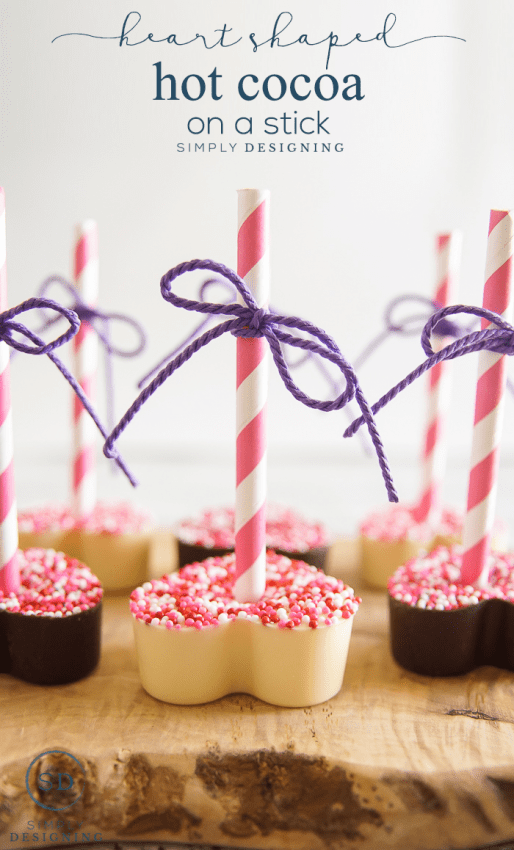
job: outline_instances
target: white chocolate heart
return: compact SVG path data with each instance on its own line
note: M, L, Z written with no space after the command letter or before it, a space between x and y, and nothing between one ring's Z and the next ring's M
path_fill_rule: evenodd
M416 523L412 513L412 507L401 504L390 504L386 508L370 514L360 526L361 568L366 583L375 588L386 589L389 579L398 568L412 559L425 554L440 546L449 546L462 541L463 514L455 509L443 508L437 525L428 522ZM494 528L494 548L499 551L504 551L507 546L507 528L501 520L496 520Z
M99 579L105 591L127 590L148 577L151 537L151 522L148 515L126 503L108 504L98 503L90 516L77 520L69 509L49 506L41 509L23 512L18 516L20 549L36 547L56 549L87 564Z
M334 696L342 686L354 614L360 602L351 589L338 580L307 564L268 552L267 561L266 590L258 603L237 603L232 593L235 571L234 555L212 559L185 567L177 573L146 583L131 594L131 606L140 674L143 686L153 697L176 704L193 704L209 702L230 693L246 692L274 705L296 707L318 704Z

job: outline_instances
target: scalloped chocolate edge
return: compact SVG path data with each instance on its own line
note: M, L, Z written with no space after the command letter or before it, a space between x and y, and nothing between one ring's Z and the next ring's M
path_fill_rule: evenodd
M102 602L94 607L67 617L48 617L22 614L18 612L0 611L0 673L7 673L26 682L41 685L58 685L76 681L90 674L98 664L100 656Z
M233 552L234 548L227 548L205 547L200 545L188 544L177 538L178 550L178 562L179 568L195 562L200 562L211 557L222 557ZM285 550L277 548L273 549L277 554L283 555L292 559L305 562L321 570L325 571L325 564L329 546L321 546L302 552L289 552Z
M405 669L423 675L438 677L461 675L469 672L486 664L514 672L514 604L506 600L490 599L458 609L440 611L432 609L417 608L389 596L390 630L390 645L394 659Z

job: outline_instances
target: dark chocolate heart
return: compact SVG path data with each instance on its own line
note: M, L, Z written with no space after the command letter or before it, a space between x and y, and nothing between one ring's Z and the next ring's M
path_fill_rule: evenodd
M101 613L102 605L100 603L89 610L63 618L51 618L0 611L0 671L34 684L47 685L63 684L75 681L89 675L96 667L100 658Z
M34 549L19 553L21 584L17 593L0 594L0 673L6 673L30 683L44 685L64 684L78 680L90 674L98 664L100 654L101 632L101 589L98 581L83 564L62 554L48 550ZM37 614L38 609L47 613ZM78 610L69 610L74 605ZM81 602L77 599L82 594Z
M213 547L207 547L186 543L178 538L178 558L179 568L186 565L202 561L212 557L222 557L233 552L235 549L225 549ZM292 560L299 560L316 567L316 568L324 570L326 557L328 550L328 546L319 546L305 552L292 552L276 548L273 550L279 554L288 557Z
M422 675L447 676L464 674L482 665L491 665L514 672L514 554L494 552L490 558L489 582L485 587L475 588L460 583L460 571L462 559L462 547L456 546L449 549L442 547L423 557L414 559L397 570L389 581L390 640L393 657L403 668Z
M389 597L391 649L394 658L402 667L418 674L432 676L449 676L463 674L483 665L490 665L514 671L514 605L510 602L498 599L483 600L477 604L447 611L421 609Z

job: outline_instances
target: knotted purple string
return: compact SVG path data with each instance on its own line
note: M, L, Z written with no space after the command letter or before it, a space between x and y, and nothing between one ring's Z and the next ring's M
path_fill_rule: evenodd
M418 336L422 331L423 327L432 315L442 308L438 303L424 296L413 294L405 294L393 298L386 306L383 317L384 329L369 342L358 357L354 361L354 366L357 370L380 346L390 335L397 334L405 336ZM443 318L434 330L437 335L457 338L470 329L460 327L455 323ZM402 318L394 319L394 314L398 307L413 303L419 304L427 309L408 315Z
M354 369L345 359L334 341L321 329L309 322L298 317L281 315L266 309L259 308L244 281L231 269L209 260L195 260L178 265L162 277L160 284L162 298L175 306L208 315L234 317L219 324L197 337L170 362L166 365L140 394L113 431L104 445L104 453L111 458L114 444L138 411L147 400L168 378L200 349L226 332L245 338L265 337L270 347L274 361L284 384L294 397L310 408L326 411L342 409L353 397L357 400L374 446L390 501L398 501L392 478L381 441L372 415L358 382ZM346 389L333 400L317 400L305 394L292 379L281 349L281 343L312 352L333 363L339 368L346 380ZM220 275L233 284L245 303L214 303L185 299L173 293L170 287L174 280L184 273L197 270L206 270ZM308 334L309 338L294 336L281 328L291 328Z
M436 311L424 326L421 337L421 343L427 359L379 399L371 408L373 414L377 413L399 394L432 367L445 360L452 360L469 353L485 350L502 355L514 355L514 327L497 314L482 307L454 305ZM472 315L486 320L495 326L466 334L434 354L431 343L431 334L439 331L441 320L445 321L447 316L459 314ZM366 420L361 416L352 423L344 433L345 438L352 436Z
M336 381L321 358L314 355L313 351L305 351L294 361L284 351L284 358L289 369L297 369L307 362L312 361L327 383L333 395L337 395L341 390L341 382ZM193 340L197 337L204 328L211 324L216 317L208 314L190 333L187 337L147 373L141 378L137 385L141 390L156 373L169 362ZM202 283L199 292L199 300L204 302L207 289L213 285L222 286L226 289L232 300L236 294L235 288L227 279L213 278ZM363 450L368 455L373 454L373 449L363 432L359 432ZM348 418L351 422L353 417L349 406L344 409Z
M141 378L137 385L139 389L143 388L152 377L190 343L206 327L214 320L215 316L210 314L199 323L182 342L163 358L147 373ZM285 360L290 369L296 369L313 358L317 367L329 384L333 393L339 392L339 385L332 377L329 371L320 358L313 357L313 352L305 351L294 361L284 353ZM203 282L199 291L199 300L204 302L208 288L215 285L225 288L232 300L236 294L237 290L228 280L220 278L212 278ZM232 302L227 300L227 304Z
M138 355L144 350L146 343L145 333L141 325L135 320L129 316L121 313L107 313L85 303L74 285L60 275L52 275L45 280L38 291L38 297L44 297L51 284L57 284L71 295L73 299L70 309L76 313L81 321L86 321L91 325L104 347L105 354L106 396L107 420L110 430L114 425L114 386L112 360L113 355L126 358L134 357ZM133 349L121 349L113 345L111 341L111 330L110 325L114 320L130 326L135 330L137 337L137 343ZM60 320L61 316L54 316L46 321L36 332L41 333L56 322Z
M12 348L20 352L38 355L46 354L58 368L68 382L95 423L105 440L108 435L98 418L88 398L80 386L61 361L53 352L74 337L79 330L81 322L75 311L69 309L50 299L33 297L10 309L0 314L0 339ZM56 339L48 343L20 322L14 320L18 315L35 309L50 309L59 314L58 318L64 317L69 323L70 327ZM137 483L117 451L112 456L134 487ZM16 333L26 338L33 344L29 345L18 340L12 335Z
M207 315L190 333L187 337L147 373L140 380L137 385L139 389L143 388L150 379L156 374L194 339L199 335L201 331L211 323L213 319L213 315ZM233 298L235 294L233 286L226 279L213 279L204 280L199 291L199 300L205 302L205 295L209 287L215 285L224 287L229 294ZM225 303L230 303L230 300Z

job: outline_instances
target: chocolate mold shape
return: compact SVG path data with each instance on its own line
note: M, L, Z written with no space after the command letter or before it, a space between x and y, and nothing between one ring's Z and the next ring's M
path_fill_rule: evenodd
M232 594L235 571L234 554L189 565L178 572L147 583L133 592L130 599L141 682L147 692L158 699L175 704L195 704L209 702L231 693L244 692L277 706L300 707L327 701L340 690L343 680L353 620L360 601L346 585L307 564L268 552L266 591L258 603L237 603Z
M25 552L19 551L21 584L18 593L0 594L0 673L6 673L27 682L42 685L55 685L73 682L90 674L97 666L100 656L101 631L102 589L98 580L84 564L52 550L33 549Z
M488 587L476 588L459 584L463 548L459 546L441 547L427 556L413 560L396 571L389 581L390 638L393 657L403 668L416 673L435 677L461 675L483 665L491 665L514 672L514 553L491 553Z

